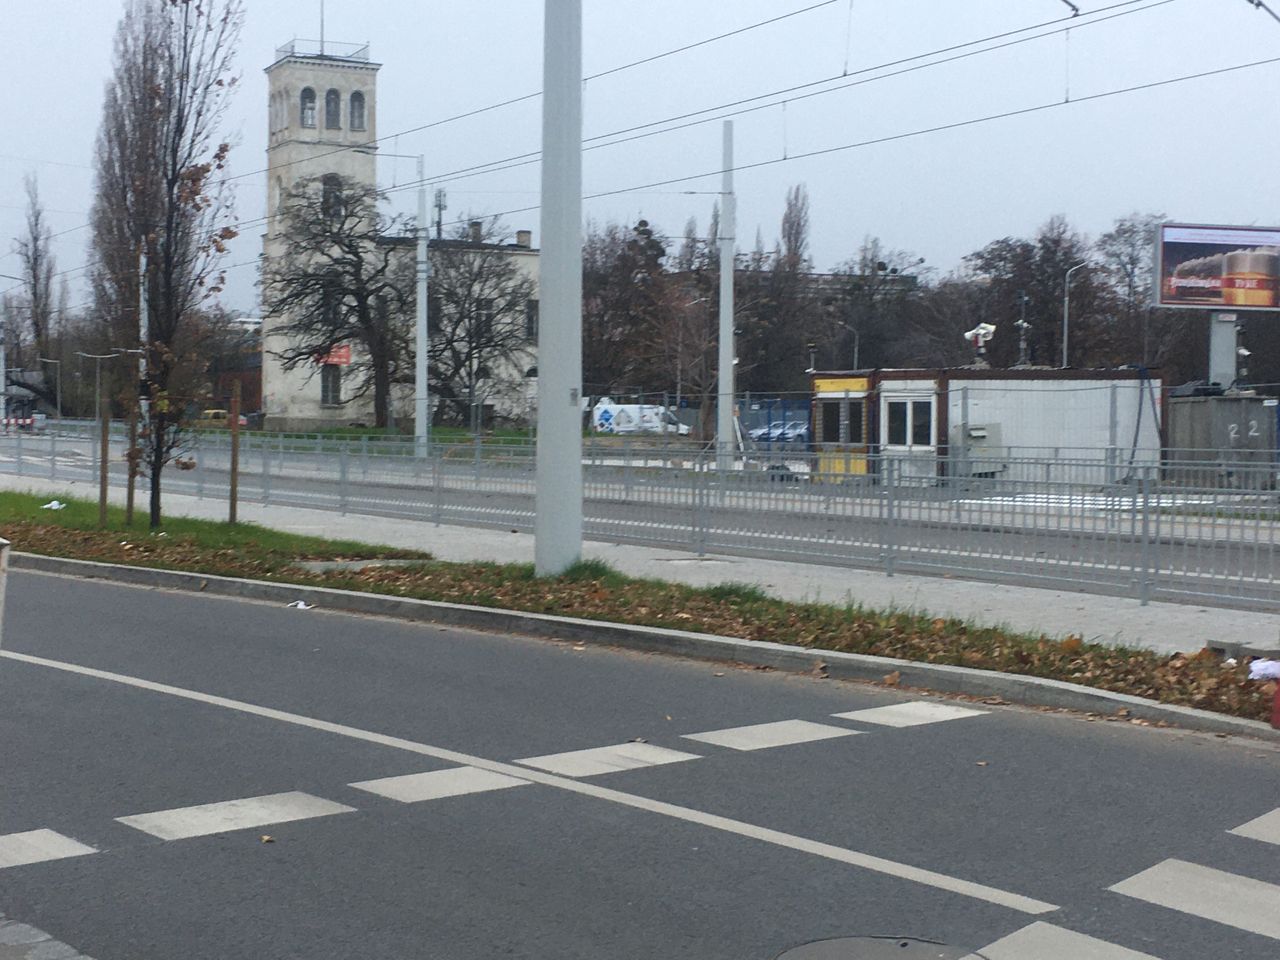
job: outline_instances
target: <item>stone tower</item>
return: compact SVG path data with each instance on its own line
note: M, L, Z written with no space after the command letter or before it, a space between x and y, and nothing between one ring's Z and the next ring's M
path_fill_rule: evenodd
M266 68L269 90L268 108L267 221L263 237L264 260L269 262L285 254L281 202L297 181L334 175L376 186L376 79L380 65L370 61L368 46L296 40L278 49L276 61ZM285 369L277 354L290 345L282 329L288 318L264 314L261 332L262 358L262 408L267 429L308 429L365 417L365 411L349 403L343 382L349 358L318 360L316 364Z
M281 198L297 180L334 174L369 184L376 184L376 79L380 65L370 61L368 46L295 40L277 50L277 60L266 68L269 86L268 116L269 120L266 255L273 255L272 241L278 230Z

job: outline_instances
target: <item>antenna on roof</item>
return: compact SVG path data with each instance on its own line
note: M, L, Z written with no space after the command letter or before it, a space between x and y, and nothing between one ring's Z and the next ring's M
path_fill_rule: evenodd
M324 0L320 0L320 52L321 56L325 56L325 4Z

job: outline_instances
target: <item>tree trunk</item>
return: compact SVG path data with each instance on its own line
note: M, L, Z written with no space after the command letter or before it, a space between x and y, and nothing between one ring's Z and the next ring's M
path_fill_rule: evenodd
M161 505L161 475L164 464L164 457L160 454L163 449L166 429L165 419L163 415L157 416L153 405L151 412L151 428L148 442L151 448L149 507L149 525L152 530L159 529L162 520Z

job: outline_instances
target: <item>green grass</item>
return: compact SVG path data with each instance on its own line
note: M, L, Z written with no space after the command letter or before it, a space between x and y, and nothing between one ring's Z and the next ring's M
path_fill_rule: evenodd
M178 517L165 518L160 530L150 531L145 501L136 508L132 526L126 526L124 508L108 507L107 530L139 538L166 539L176 544L186 544L199 549L295 558L329 559L348 558L382 558L431 559L428 554L351 541L288 533L247 523L232 525L224 522ZM0 532L19 522L55 525L69 531L98 531L98 504L87 500L55 498L68 505L63 510L45 510L39 508L54 497L13 492L0 492Z

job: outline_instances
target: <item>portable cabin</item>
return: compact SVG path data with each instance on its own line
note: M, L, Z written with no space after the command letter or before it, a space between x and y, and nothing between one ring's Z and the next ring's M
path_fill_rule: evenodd
M1162 383L1146 370L987 369L965 368L816 372L812 374L814 470L817 479L878 473L881 461L891 460L899 477L924 481L950 475L1014 476L1022 459L1077 459L1087 462L1159 462L1162 444Z

